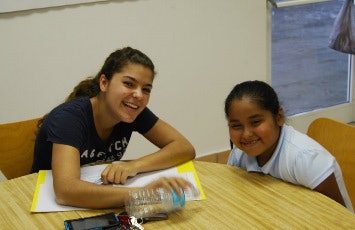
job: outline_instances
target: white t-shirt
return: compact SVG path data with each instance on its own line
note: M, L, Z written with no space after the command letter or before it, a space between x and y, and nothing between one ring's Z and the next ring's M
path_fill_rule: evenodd
M324 148L318 143L308 136L297 131L292 127L287 125L283 125L280 137L279 142L274 153L267 163L263 166L259 167L256 157L249 156L238 148L234 147L228 159L228 165L237 166L245 169L249 172L261 172L294 184L301 185L313 189L317 186L333 173L335 174L336 180L346 206L349 210L354 211L343 180L341 170L335 158Z

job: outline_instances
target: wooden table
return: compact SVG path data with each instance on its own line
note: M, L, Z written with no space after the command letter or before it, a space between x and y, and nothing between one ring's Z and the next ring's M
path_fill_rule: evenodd
M191 201L186 204L185 208L175 213L170 214L168 220L152 222L147 223L143 225L146 230L153 229L249 229L355 229L355 215L339 204L321 194L302 187L289 184L265 175L250 173L238 168L216 163L211 163L195 161L194 164L207 199L200 201ZM37 177L37 173L0 183L0 229L64 229L63 220L95 215L113 211L118 214L123 208L114 209L78 211L47 213L30 213L30 208Z

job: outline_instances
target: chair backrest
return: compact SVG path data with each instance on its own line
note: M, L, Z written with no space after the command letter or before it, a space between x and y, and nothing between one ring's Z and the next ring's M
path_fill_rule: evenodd
M311 123L308 129L308 135L319 143L324 147L335 157L341 168L345 185L346 185L350 198L355 207L355 126L343 123L327 118L318 118Z
M18 122L5 124L0 124L0 169L7 179L10 179L18 177L29 174L33 162L34 146L35 141L36 133L38 129L37 124L40 118Z

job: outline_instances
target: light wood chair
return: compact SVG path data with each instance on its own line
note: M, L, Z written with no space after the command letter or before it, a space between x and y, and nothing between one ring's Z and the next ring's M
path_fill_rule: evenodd
M318 118L311 123L308 129L308 135L319 143L329 151L335 157L341 168L345 184L354 208L355 204L355 126L347 124L334 120L327 118Z
M10 179L18 177L29 174L33 162L34 146L35 141L36 133L38 129L37 124L40 118L33 119L24 121L5 124L0 124L0 169L7 179Z

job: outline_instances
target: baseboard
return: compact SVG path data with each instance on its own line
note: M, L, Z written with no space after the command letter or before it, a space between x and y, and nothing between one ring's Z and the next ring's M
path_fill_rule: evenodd
M195 160L199 161L203 161L216 163L220 163L225 164L227 163L230 151L231 150L227 150L225 151L216 153L196 158Z

